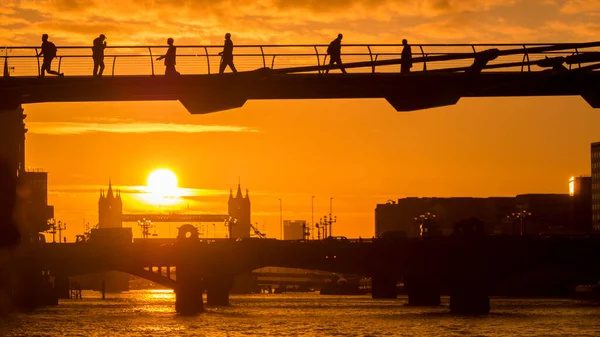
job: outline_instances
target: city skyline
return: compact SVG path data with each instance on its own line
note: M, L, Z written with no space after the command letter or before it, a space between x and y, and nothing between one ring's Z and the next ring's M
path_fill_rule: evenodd
M317 195L315 218L328 214L328 198L335 197L334 210L339 220L336 229L347 236L371 236L373 228L373 209L377 203L406 196L508 196L525 193L564 193L568 177L590 174L589 144L599 140L594 125L600 125L600 114L579 97L462 99L457 106L399 114L383 100L289 101L251 101L241 109L192 117L178 102L71 103L25 105L27 133L27 164L49 171L49 203L55 206L56 217L75 225L68 230L68 236L86 218L96 219L97 190L106 185L110 176L128 197L128 186L143 186L149 171L163 166L176 172L183 188L229 191L241 176L243 185L256 193L253 222L266 223L268 233L279 234L279 197L284 200L284 217L310 219L310 196ZM345 43L398 43L405 37L412 43L434 43L588 41L597 38L596 16L600 9L595 1L511 1L409 2L378 1L370 11L364 11L366 1L353 1L343 8L326 3L265 1L248 3L234 12L224 11L230 2L200 2L181 10L178 1L151 2L138 1L145 14L136 16L131 4L112 1L17 1L1 3L0 45L39 45L41 33L48 33L57 47L68 44L87 45L100 33L106 34L108 44L163 45L168 37L174 37L177 44L221 44L224 32L230 32L237 44L268 43L327 43L342 31ZM202 198L198 211L225 209L225 197ZM291 27L280 18L294 22ZM535 18L525 14L535 10Z

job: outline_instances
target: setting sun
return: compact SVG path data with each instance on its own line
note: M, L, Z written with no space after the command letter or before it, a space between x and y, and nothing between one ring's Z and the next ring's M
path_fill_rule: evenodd
M157 197L173 197L177 195L178 181L177 176L171 170L167 169L156 169L149 174L147 181L148 188L150 193Z

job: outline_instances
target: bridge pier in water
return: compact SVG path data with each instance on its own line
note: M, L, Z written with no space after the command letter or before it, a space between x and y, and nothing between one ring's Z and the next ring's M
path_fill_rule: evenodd
M58 299L69 299L70 297L70 282L69 277L65 276L60 276L60 275L55 277L54 282L54 290Z
M397 280L395 277L387 276L379 275L381 276L372 276L372 299L396 299L398 294L397 285Z
M210 306L229 306L229 293L233 285L233 277L227 276L223 277L213 278L207 278L204 282L207 294L207 304Z
M408 294L408 305L413 306L440 306L440 283L433 278L425 276L412 276L405 278L404 286Z

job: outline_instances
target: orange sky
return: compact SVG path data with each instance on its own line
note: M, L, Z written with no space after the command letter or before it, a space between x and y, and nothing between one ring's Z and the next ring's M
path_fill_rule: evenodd
M157 206L136 203L132 186L143 185L152 168L167 167L176 172L182 187L194 189L196 195L185 200L192 211L225 212L228 189L236 187L239 176L244 188L249 187L253 205L253 219L273 237L279 236L279 198L283 199L285 219L310 219L311 194L316 196L315 217L328 213L330 197L334 197L334 212L339 217L334 233L350 236L372 236L375 204L403 196L500 196L531 192L566 193L569 176L590 173L589 143L600 140L600 111L592 110L580 97L464 99L456 106L409 113L396 113L384 100L292 101L250 101L241 109L202 116L190 116L178 102L40 104L24 106L28 115L27 164L50 172L50 202L56 206L56 217L69 223L68 237L81 231L83 219L95 225L98 190L109 178L124 190L126 211L157 210ZM250 1L149 1L7 0L0 2L0 45L38 45L40 33L48 33L56 44L89 44L100 32L107 35L111 44L163 44L166 37L173 36L179 44L221 43L223 32L231 31L237 44L270 43L327 43L339 32L345 33L344 43L392 43L405 37L414 43L591 41L599 37L600 2L594 1L513 0L345 1L272 0ZM158 233L166 235L169 225L163 225Z

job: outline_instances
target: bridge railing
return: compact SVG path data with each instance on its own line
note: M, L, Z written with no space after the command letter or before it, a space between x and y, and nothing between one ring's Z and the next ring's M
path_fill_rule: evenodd
M472 65L476 54L491 49L497 49L500 53L499 57L489 62L483 71L520 71L524 72L544 70L537 63L545 58L568 57L584 54L593 55L600 53L600 41L591 43L547 44L423 44L411 45L414 65L411 71L462 71ZM234 48L234 62L239 71L251 71L262 68L267 68L290 72L321 73L329 62L326 45L239 45ZM164 74L164 63L155 59L166 52L166 46L108 46L105 52L105 76L139 75L144 76ZM350 73L396 73L400 71L399 61L403 46L399 44L349 44L342 47L342 59L345 64L354 64L359 66L348 68ZM185 46L177 46L177 70L182 74L193 74L197 75L218 73L221 60L219 53L223 46ZM0 47L0 58L4 65L4 76L27 77L39 76L43 58L37 56L41 47ZM69 76L91 76L93 67L92 50L89 46L58 46L57 57L53 60L52 68ZM587 63L600 62L597 57L590 61L564 64L569 69L583 67Z

